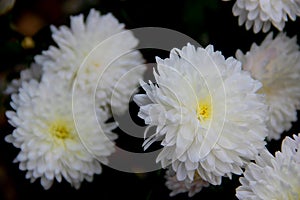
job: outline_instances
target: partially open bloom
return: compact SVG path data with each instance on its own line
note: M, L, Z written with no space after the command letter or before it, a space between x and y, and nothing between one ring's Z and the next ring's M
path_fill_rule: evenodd
M59 76L72 82L76 80L78 84L78 89L92 92L96 91L95 97L99 107L111 106L115 112L124 113L128 107L128 101L131 95L138 84L138 81L142 76L146 68L143 64L144 61L140 52L134 49L138 43L138 39L134 37L132 32L124 29L124 24L120 24L112 14L101 15L96 10L92 9L84 22L83 14L71 17L70 23L70 27L62 26L58 28L51 26L52 36L58 47L50 46L50 48L41 55L35 57L36 62L42 65L45 72L58 74ZM125 76L124 81L115 87L117 82Z
M171 190L170 197L174 196L180 193L183 193L188 192L188 196L191 197L198 193L202 190L203 187L208 187L209 185L209 183L201 179L199 175L198 176L196 172L196 175L192 181L188 179L187 179L180 181L179 182L173 170L170 169L166 171L165 179L166 177L166 184L167 188Z
M210 44L207 48L196 48L189 44L181 50L173 49L170 54L170 58L163 60L157 57L157 72L154 72L156 83L149 82L149 85L141 81L141 85L147 94L139 94L134 97L135 102L140 106L139 116L150 126L156 126L156 133L145 140L144 147L146 148L159 138L163 139L161 143L163 148L157 158L157 162L161 162L163 168L172 164L172 169L176 172L177 178L180 182L186 178L193 180L196 173L205 181L215 185L220 184L222 176L231 177L232 173L237 174L243 173L241 167L245 166L265 145L264 141L266 134L265 120L267 116L267 111L263 96L256 93L261 88L261 83L251 78L249 73L241 70L241 63L233 58L225 59L220 52L215 52Z
M234 15L239 17L238 22L240 26L245 23L247 31L253 26L253 32L258 33L262 28L263 32L267 32L270 29L271 25L275 26L278 30L282 31L288 18L295 21L296 17L300 15L300 2L297 0L267 0L269 1L263 0L236 0L232 10Z
M80 100L81 104L76 104L76 114L72 109L72 96L70 91L64 82L59 80L58 76L44 76L41 84L34 80L23 82L18 94L16 98L12 100L12 105L17 104L15 111L7 111L7 115L9 122L15 129L12 134L6 136L5 140L21 150L20 151L14 162L19 162L19 169L28 171L25 176L33 182L40 177L42 186L46 189L50 188L55 179L60 183L63 178L76 188L79 188L82 180L92 181L93 175L101 173L101 166L99 162L107 163L107 158L114 150L114 143L107 138L115 138L111 131L115 126L111 124L104 124L108 116L105 112L98 112L100 122L103 132L97 132L97 129L91 116L87 114L86 109L87 104L83 94ZM75 124L73 115L82 118L85 123ZM84 130L79 133L77 130ZM112 135L107 137L105 134ZM55 87L52 86L55 82Z
M236 196L240 199L266 200L277 199L296 200L300 199L300 133L298 136L294 135L293 138L287 137L283 140L281 150L275 153L275 157L266 150L262 151L259 156L256 157L255 162L248 165L244 173L244 177L241 177L240 180L241 186L237 188L236 192Z
M266 101L269 107L269 115L270 117L268 123L268 139L279 139L282 132L290 129L293 124L290 123L297 120L297 106L300 105L300 86L299 82L300 78L300 51L296 41L296 37L292 38L287 37L285 34L281 33L277 35L274 39L272 33L270 33L259 46L254 43L251 47L250 51L245 54L243 54L239 49L236 54L237 59L241 61L243 66L243 69L249 71L254 78L262 82L263 86L258 92L266 95Z

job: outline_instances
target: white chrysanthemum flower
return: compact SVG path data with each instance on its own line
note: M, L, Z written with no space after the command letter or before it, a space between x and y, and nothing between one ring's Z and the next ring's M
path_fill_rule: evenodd
M97 85L96 100L101 107L110 106L115 112L122 113L127 110L130 97L138 84L138 80L142 77L146 67L142 64L144 61L140 52L133 49L137 47L138 41L134 36L132 32L124 29L124 24L120 24L112 14L108 14L100 16L99 12L92 9L84 22L83 14L71 17L71 23L70 27L62 26L57 29L53 25L51 29L53 33L52 37L59 47L51 46L48 50L43 52L43 54L35 57L36 62L42 65L45 72L50 73L56 73L60 76L70 81L77 80L79 88L85 91L89 91L93 92ZM116 87L115 86L119 79L126 76L126 81L124 81Z
M5 140L11 143L16 147L21 149L14 162L20 162L19 167L22 170L27 170L26 177L32 181L41 178L41 185L46 189L50 188L55 179L60 183L63 177L77 189L83 180L92 181L93 175L101 173L101 166L98 160L107 164L107 158L114 150L114 145L104 134L108 134L110 138L115 138L111 130L116 126L113 124L104 124L108 117L107 113L103 112L97 112L100 123L104 133L95 132L99 129L95 128L94 122L85 110L88 105L84 98L80 99L81 104L76 104L76 113L72 113L72 98L70 90L63 83L59 81L57 76L43 76L43 81L39 84L35 79L28 82L23 82L18 95L17 101L11 104L18 104L17 111L7 111L7 115L9 122L15 129L12 134L6 136ZM73 114L85 121L75 126ZM86 131L78 133L76 127ZM82 144L88 144L87 148ZM55 82L55 87L52 86Z
M297 16L300 16L300 0L274 0L270 1L260 0L237 0L234 5L232 9L233 15L239 17L239 26L246 24L246 29L249 30L253 26L254 33L258 33L262 29L264 33L270 30L271 24L277 28L278 30L282 31L288 18L295 21ZM228 1L224 0L222 1Z
M42 71L42 67L39 65L35 63L32 63L29 68L25 69L20 72L20 77L21 78L12 80L10 84L9 84L4 92L4 93L9 95L12 94L17 93L23 82L27 82L33 79L38 80L41 78Z
M170 169L166 171L165 179L166 177L166 185L169 190L171 190L170 197L174 196L180 193L183 193L188 192L188 196L191 197L198 193L202 190L203 187L208 187L209 185L209 183L201 179L201 178L196 172L196 175L192 181L188 179L186 179L182 181L178 181L175 172L171 169Z
M214 185L221 184L222 175L230 177L232 173L241 175L243 166L249 162L264 146L266 133L265 121L267 112L263 96L255 93L261 86L260 82L252 79L249 73L241 70L241 63L233 58L225 59L220 52L214 52L212 45L204 49L195 47L189 44L181 50L177 49L172 50L169 59L162 60L157 57L157 72L154 73L156 84L150 82L150 86L144 83L140 84L147 93L134 96L135 102L141 107L138 116L144 119L146 124L157 127L156 132L143 143L146 148L161 137L163 148L156 161L161 162L163 169L170 164L176 173L178 181L188 178L193 181L195 171L204 180Z
M269 106L269 116L268 127L269 131L268 135L268 139L279 139L282 132L290 129L292 125L291 122L296 121L297 117L296 107L300 104L300 86L299 82L300 78L300 55L299 48L296 41L296 37L291 39L281 32L274 40L271 32L265 39L260 46L253 44L249 52L244 55L239 49L236 54L237 59L241 61L243 65L243 69L249 71L255 79L259 80L263 85L259 92L265 94L267 103Z
M275 157L266 150L262 151L260 155L256 157L255 162L248 165L244 173L244 177L241 177L240 180L241 186L237 188L236 192L236 196L240 199L267 200L279 199L292 200L296 200L300 199L300 133L298 136L294 135L294 141L291 137L287 137L283 140L282 147L282 152L276 152Z
M282 31L288 18L295 21L296 17L300 15L300 0L237 0L234 5L232 10L234 15L239 17L238 22L240 26L245 23L246 29L249 30L253 26L254 33L258 33L262 29L264 33L270 30L271 24L277 28L278 30Z

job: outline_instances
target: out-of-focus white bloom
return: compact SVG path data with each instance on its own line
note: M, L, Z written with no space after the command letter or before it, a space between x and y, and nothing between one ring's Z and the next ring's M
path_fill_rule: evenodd
M267 103L269 106L269 113L270 118L268 122L268 127L269 131L268 135L268 139L279 139L282 132L290 129L292 125L291 122L296 121L297 117L296 107L300 104L300 86L299 82L300 78L300 55L299 48L296 41L296 37L292 38L287 37L284 33L279 33L274 40L271 32L265 39L259 47L254 43L251 47L250 51L244 55L239 49L236 54L237 59L241 61L243 65L243 69L249 71L255 79L259 80L263 85L259 92L265 94Z
M15 0L4 0L0 1L0 15L2 15L6 13L12 9L15 3Z
M35 63L32 63L29 68L25 69L20 72L20 77L21 78L12 80L10 84L9 84L4 92L4 93L9 95L15 93L17 93L19 89L23 82L27 82L33 79L38 80L41 78L42 71L42 67L39 65Z
M166 177L166 185L169 190L171 190L170 197L174 196L180 193L183 193L188 192L188 196L191 197L195 195L197 193L201 191L203 187L208 187L209 185L209 183L201 179L201 177L196 173L194 178L193 181L186 179L182 181L178 181L178 180L174 171L170 169L166 171L165 179Z
M265 33L270 29L271 25L275 26L278 30L282 31L288 18L295 21L296 17L300 15L300 0L236 0L232 10L234 15L239 17L238 22L240 26L245 23L247 31L253 26L254 33L258 33L262 29Z
M120 24L112 14L108 14L100 16L99 12L92 9L84 22L83 14L71 17L71 23L70 27L62 26L57 29L53 25L51 29L53 33L52 37L59 47L51 46L48 50L43 52L43 54L35 57L36 62L42 65L45 72L57 74L65 79L72 81L76 80L78 84L78 89L94 92L97 87L95 97L100 107L111 106L116 112L123 113L128 107L128 101L133 92L138 84L138 81L142 76L146 68L143 64L144 61L140 52L134 49L138 45L138 40L134 36L132 32L124 29L124 24ZM116 87L115 86L118 81L121 77L125 77L123 82Z
M95 127L93 118L85 112L87 104L83 94L79 104L73 105L77 107L75 114L72 110L71 91L57 76L43 76L43 80L40 84L35 80L27 81L23 82L18 95L17 101L11 104L18 104L16 111L7 111L7 115L9 122L15 129L12 134L6 136L5 140L21 150L20 151L14 162L19 162L19 169L28 171L25 177L33 181L41 177L41 185L46 189L50 188L55 179L60 183L63 178L76 188L79 188L82 180L92 181L94 174L100 174L102 169L99 161L107 164L107 158L114 150L114 144L103 134L111 135L110 138L115 138L111 130L116 126L113 124L104 124L108 117L107 113L103 112L98 112L98 116L103 132L99 133ZM75 124L73 114L83 119L85 123ZM78 134L77 129L84 130ZM87 143L87 147L82 145ZM92 154L87 151L92 151Z
M171 164L179 182L187 178L193 181L196 171L202 179L214 185L221 184L222 175L231 177L232 173L241 175L243 166L249 162L264 147L267 131L265 126L267 115L267 109L262 95L255 93L261 88L261 83L251 78L249 73L241 70L241 63L233 58L225 59L220 52L214 52L213 47L210 45L204 49L195 47L189 44L181 50L175 48L171 51L169 59L162 60L157 57L157 74L154 70L156 84L147 84L142 82L141 85L147 94L139 94L134 97L135 102L141 107L138 116L145 120L145 123L151 126L156 126L156 133L149 137L144 143L145 149L159 138L163 138L162 144L163 148L157 158L157 162L161 162L163 168Z
M256 157L255 162L248 165L244 173L244 177L241 177L240 180L241 186L237 188L236 192L236 196L240 199L267 200L279 199L292 200L296 200L300 199L300 135L294 135L294 139L287 137L283 140L281 152L276 152L275 157L266 150L262 151L259 156Z

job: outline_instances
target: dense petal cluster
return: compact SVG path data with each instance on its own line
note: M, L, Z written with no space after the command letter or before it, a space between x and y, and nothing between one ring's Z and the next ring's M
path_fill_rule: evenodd
M174 196L180 193L183 193L187 192L189 197L191 197L198 193L202 190L203 187L208 187L209 185L209 183L201 179L200 176L196 175L198 176L194 177L193 181L186 179L182 181L178 181L176 175L173 170L170 169L166 171L165 179L166 178L166 183L167 188L171 190L170 197Z
M16 147L22 149L14 161L19 163L20 170L27 170L26 177L32 181L41 178L41 183L45 189L49 189L55 179L59 182L64 178L78 189L83 180L92 181L93 175L101 173L101 166L99 162L107 163L107 158L114 150L114 145L104 133L108 134L115 138L111 131L115 126L103 123L107 120L109 115L102 112L102 123L101 124L103 132L99 133L95 127L90 116L86 114L87 101L82 97L80 108L77 113L73 113L72 106L72 96L69 89L63 81L59 81L58 77L46 76L40 84L35 80L23 83L16 98L12 102L12 107L18 104L16 111L9 111L6 113L11 125L17 128L11 134L5 137L6 141L11 143ZM73 118L73 114L83 118L86 123L76 125ZM83 144L88 143L88 149L94 149L92 155ZM76 126L79 126L86 131L79 133ZM56 87L52 86L55 81Z
M299 47L297 44L296 37L290 38L283 33L278 34L274 39L272 33L270 33L259 46L254 43L251 47L250 51L245 54L243 54L239 49L236 54L237 59L241 61L243 66L243 69L249 71L254 78L262 82L263 86L259 92L266 95L266 101L269 107L269 116L268 127L269 131L268 135L268 139L279 139L282 132L290 129L292 125L291 122L297 121L297 108L300 104L300 86L299 82L300 78L300 54Z
M236 0L232 10L234 15L239 17L238 22L240 26L245 23L246 29L249 30L252 26L254 32L257 33L262 29L263 33L269 31L271 25L275 26L278 30L282 31L288 18L295 21L296 17L300 15L300 2L297 0L254 0Z
M7 111L7 116L11 125L15 127L14 132L6 137L6 141L21 149L14 162L19 162L20 169L27 171L26 177L34 181L40 177L41 183L45 189L50 188L55 179L59 182L64 178L75 187L78 188L83 180L91 181L94 174L101 174L101 163L108 163L107 157L111 155L115 149L114 143L109 140L114 140L117 136L111 132L116 128L116 123L106 123L112 116L112 112L121 113L128 109L129 100L145 70L144 61L140 52L134 49L138 43L132 32L124 30L124 25L119 23L111 14L102 16L92 8L85 22L82 15L71 17L71 27L62 26L58 28L52 27L53 37L58 47L52 46L41 55L35 57L36 62L22 72L19 80L13 80L5 92L12 95L11 105L14 111Z
M140 82L146 94L139 94L134 97L135 102L140 106L139 116L150 126L156 126L156 133L145 140L144 144L146 148L161 137L163 148L157 158L164 168L171 164L179 182L187 178L193 181L196 171L202 179L214 185L221 184L222 175L231 177L232 173L237 174L243 173L241 167L245 166L260 150L264 148L267 131L265 125L265 119L267 119L267 109L262 95L255 93L261 88L261 83L251 78L248 72L241 70L241 63L233 58L225 59L220 52L215 52L210 44L207 48L197 48L189 44L181 50L173 49L170 54L170 58L163 60L157 58L157 70L154 74L156 83L149 82L149 84Z
M42 75L42 67L39 65L35 63L32 63L29 68L27 68L21 71L20 74L20 78L18 79L13 79L9 84L4 92L5 94L9 94L8 95L17 93L23 82L27 82L33 79L39 81Z
M281 149L281 152L276 152L275 157L266 150L262 151L259 156L256 157L255 162L248 165L244 173L244 177L241 177L240 180L241 186L237 188L236 192L236 196L240 199L266 200L277 199L300 199L300 136L293 135L294 138L286 137L283 141Z
M141 79L146 68L143 64L144 61L140 52L134 49L138 44L138 39L134 37L132 32L124 29L124 24L120 24L112 14L101 15L96 10L92 9L87 17L85 22L82 14L71 17L71 23L70 27L64 26L58 28L51 26L53 40L57 43L57 47L52 46L41 55L35 57L36 62L43 66L43 72L57 74L67 80L78 82L78 89L92 92L96 91L95 97L99 107L104 107L111 106L115 112L122 113L128 109L128 101L131 95L138 85L138 80ZM116 87L116 84L123 75L125 80Z

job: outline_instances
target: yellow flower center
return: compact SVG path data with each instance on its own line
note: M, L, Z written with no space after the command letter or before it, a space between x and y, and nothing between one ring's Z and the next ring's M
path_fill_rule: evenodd
M210 101L206 101L198 103L197 112L196 110L198 120L202 122L203 122L210 119L212 115L212 106Z
M72 129L70 127L67 122L60 120L59 120L50 124L49 129L50 134L56 138L58 139L62 139L63 140L67 138L71 138L72 135L71 132Z
M264 83L262 80L263 86L256 92L259 94L266 94L266 96L267 98L270 94L271 96L273 91L274 92L274 90L272 90L272 89L269 85L271 84Z

